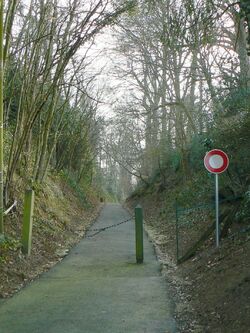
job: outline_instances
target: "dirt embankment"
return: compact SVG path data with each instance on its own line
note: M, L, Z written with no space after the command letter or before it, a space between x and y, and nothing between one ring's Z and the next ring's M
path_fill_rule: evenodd
M89 195L87 201L84 203L79 200L70 186L58 177L50 177L46 185L45 183L43 188L35 191L35 206L33 224L33 228L32 251L30 257L23 255L21 249L22 207L23 193L24 191L21 184L16 184L15 192L18 199L18 205L16 211L8 215L5 221L5 231L6 241L0 243L0 298L6 298L11 296L38 276L43 272L49 269L66 255L70 248L81 239L90 223L97 217L100 209L100 204L94 195Z
M250 331L250 232L235 233L229 238L222 239L219 249L215 248L215 242L213 233L192 258L181 264L176 265L176 237L174 204L170 201L171 193L160 193L152 192L145 195L132 197L127 204L132 208L139 204L143 205L147 231L155 243L159 258L162 263L163 274L170 283L173 298L176 304L176 316L179 327L179 332L214 333L246 333ZM182 241L192 236L192 228L188 227ZM213 221L206 221L207 217L203 217L204 223L210 223ZM201 219L201 212L197 218Z

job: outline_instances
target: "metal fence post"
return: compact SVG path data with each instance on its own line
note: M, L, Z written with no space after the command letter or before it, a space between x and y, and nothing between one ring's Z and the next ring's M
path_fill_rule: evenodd
M143 263L143 221L143 213L142 208L139 204L135 209L135 227L136 245L136 261L139 265L139 263Z
M25 194L24 205L23 221L22 236L22 251L23 253L28 255L29 256L31 252L32 234L33 215L34 203L34 191L32 190L27 190Z
M176 222L176 249L177 265L179 261L179 232L178 217L178 205L176 200L175 202L175 206Z

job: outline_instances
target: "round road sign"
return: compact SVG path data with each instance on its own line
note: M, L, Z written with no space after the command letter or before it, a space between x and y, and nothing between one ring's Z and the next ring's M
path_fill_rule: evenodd
M212 149L214 150L209 151L204 158L204 164L207 170L212 173L217 174L224 172L227 168L229 164L229 159L226 153L221 150L217 149Z

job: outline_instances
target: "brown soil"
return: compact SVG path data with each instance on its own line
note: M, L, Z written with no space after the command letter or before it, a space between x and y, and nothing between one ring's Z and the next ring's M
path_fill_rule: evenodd
M197 251L195 256L181 264L176 265L176 240L174 206L169 204L166 210L166 197L158 193L152 193L141 197L135 197L129 201L129 208L135 207L139 202L143 207L147 230L155 245L160 260L162 264L162 272L170 283L171 293L176 305L175 313L180 332L213 333L245 333L250 332L250 236L249 232L237 233L232 232L233 237L222 239L219 249L215 247L214 235ZM192 238L192 228L188 228L186 238Z
M213 333L245 333L250 332L250 237L249 232L236 234L230 239L222 239L220 249L215 249L213 235L192 258L180 265L176 265L175 219L173 205L169 203L166 208L165 196L161 193L152 193L141 198L136 197L129 201L129 206L133 207L139 203L144 207L144 213L148 234L154 241L159 258L162 264L162 271L169 283L171 295L176 305L175 313L180 332ZM5 222L7 241L0 244L0 298L6 298L11 296L21 288L54 265L64 257L70 248L82 238L88 226L97 217L100 206L94 196L89 198L93 208L83 208L83 204L77 198L70 187L59 179L50 178L48 183L42 190L36 191L36 200L33 230L32 254L28 258L22 254L20 240L22 213L22 200L20 199L17 211L9 215ZM17 198L21 198L23 190L17 181L16 190ZM192 229L188 229L186 239L192 238Z
M43 272L48 270L59 261L68 253L69 249L81 239L85 233L86 229L97 216L100 209L100 205L93 195L88 198L89 203L87 208L78 199L71 188L59 178L54 177L50 177L48 183L44 185L42 189L36 190L35 207L33 223L33 228L32 251L29 257L22 254L21 247L22 205L22 196L23 190L21 184L17 180L15 191L16 198L19 198L18 206L16 211L9 214L5 221L5 236L7 241L0 243L0 298L6 298L11 296L38 276Z

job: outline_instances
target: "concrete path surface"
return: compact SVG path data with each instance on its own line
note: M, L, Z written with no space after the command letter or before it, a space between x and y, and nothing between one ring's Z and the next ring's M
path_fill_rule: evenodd
M13 297L2 302L0 306L0 333L171 333L176 332L175 322L172 316L172 306L168 297L166 281L160 276L159 265L154 254L152 246L145 236L144 241L144 264L135 264L135 255L134 222L130 221L100 233L91 238L85 238L77 246L73 248L65 259ZM106 204L97 221L91 228L98 228L118 223L129 218L129 214L119 204Z

